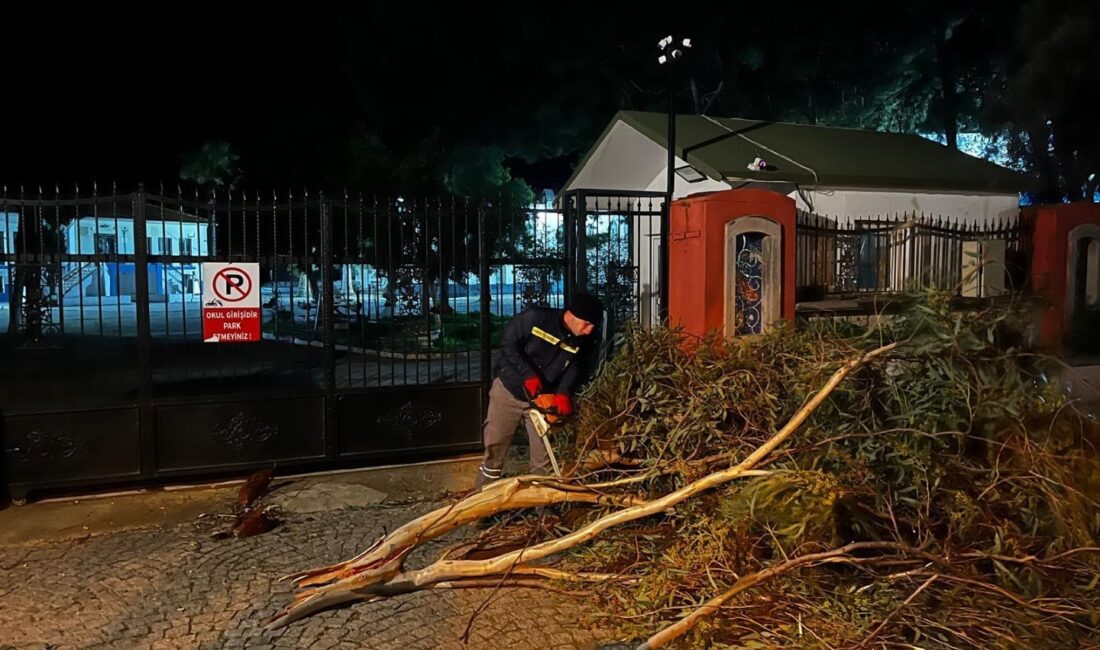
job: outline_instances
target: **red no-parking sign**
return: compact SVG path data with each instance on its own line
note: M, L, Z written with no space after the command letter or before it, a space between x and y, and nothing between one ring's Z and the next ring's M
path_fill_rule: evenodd
M203 338L205 342L251 342L261 340L261 319L258 263L202 263L203 283L202 301L203 309Z

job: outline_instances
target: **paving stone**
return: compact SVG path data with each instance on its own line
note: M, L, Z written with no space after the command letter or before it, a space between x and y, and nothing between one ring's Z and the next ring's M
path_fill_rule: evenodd
M245 539L211 540L213 528L207 520L169 527L123 531L78 541L0 547L5 572L0 622L0 647L29 648L287 648L351 648L412 650L446 648L490 650L595 646L612 636L589 628L585 602L540 591L512 590L499 593L490 607L476 620L468 645L458 642L473 612L487 595L477 590L438 591L324 612L273 632L263 631L264 622L291 601L294 588L278 578L299 570L350 558L375 541L383 530L391 530L439 504L390 505L377 503L386 497L342 488L303 495L295 508L312 508L309 499L333 498L322 511L296 510L285 506L286 524L267 534ZM409 564L425 564L449 542L443 539L413 554Z
M299 513L316 513L349 508L363 507L384 502L387 496L385 493L363 485L325 482L312 484L299 488L275 493L265 499L265 503L278 506L286 512Z

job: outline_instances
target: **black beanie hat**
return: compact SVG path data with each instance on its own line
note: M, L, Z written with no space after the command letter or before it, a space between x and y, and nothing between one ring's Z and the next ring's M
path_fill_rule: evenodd
M587 293L581 292L575 292L569 304L568 309L573 315L580 319L598 326L602 323L602 319L604 308L603 304L597 297Z

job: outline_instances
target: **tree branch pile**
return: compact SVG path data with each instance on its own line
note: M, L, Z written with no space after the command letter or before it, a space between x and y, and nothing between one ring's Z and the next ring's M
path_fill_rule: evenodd
M1022 350L1014 312L951 312L945 296L927 295L890 323L866 330L839 324L777 329L756 338L691 340L666 330L628 332L622 350L584 391L579 418L555 441L570 470L565 479L525 476L498 481L400 527L348 562L288 576L301 588L295 600L269 624L276 628L340 603L381 600L430 589L544 588L591 598L603 621L639 647L819 648L882 647L1077 647L1100 633L1100 503L1100 469L1094 449L1098 431L1050 383L1051 360ZM497 523L476 535L466 535L426 567L406 566L409 553L425 543L483 520Z

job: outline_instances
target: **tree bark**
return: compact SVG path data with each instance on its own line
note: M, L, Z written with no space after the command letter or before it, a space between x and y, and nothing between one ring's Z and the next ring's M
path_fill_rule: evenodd
M516 568L548 557L589 541L608 529L669 510L691 497L744 476L756 473L755 467L792 435L850 373L873 359L894 349L897 344L889 344L851 360L835 372L829 380L780 430L737 465L708 475L660 498L639 502L636 498L608 495L599 487L535 477L524 477L493 483L456 504L437 510L407 524L348 562L290 576L300 586L313 588L300 593L293 604L269 622L268 628L277 628L326 608L347 602L385 598L431 588L440 582L510 575ZM584 502L626 506L563 536L484 560L440 560L422 569L403 571L404 558L418 545L461 526L501 511L563 502Z

